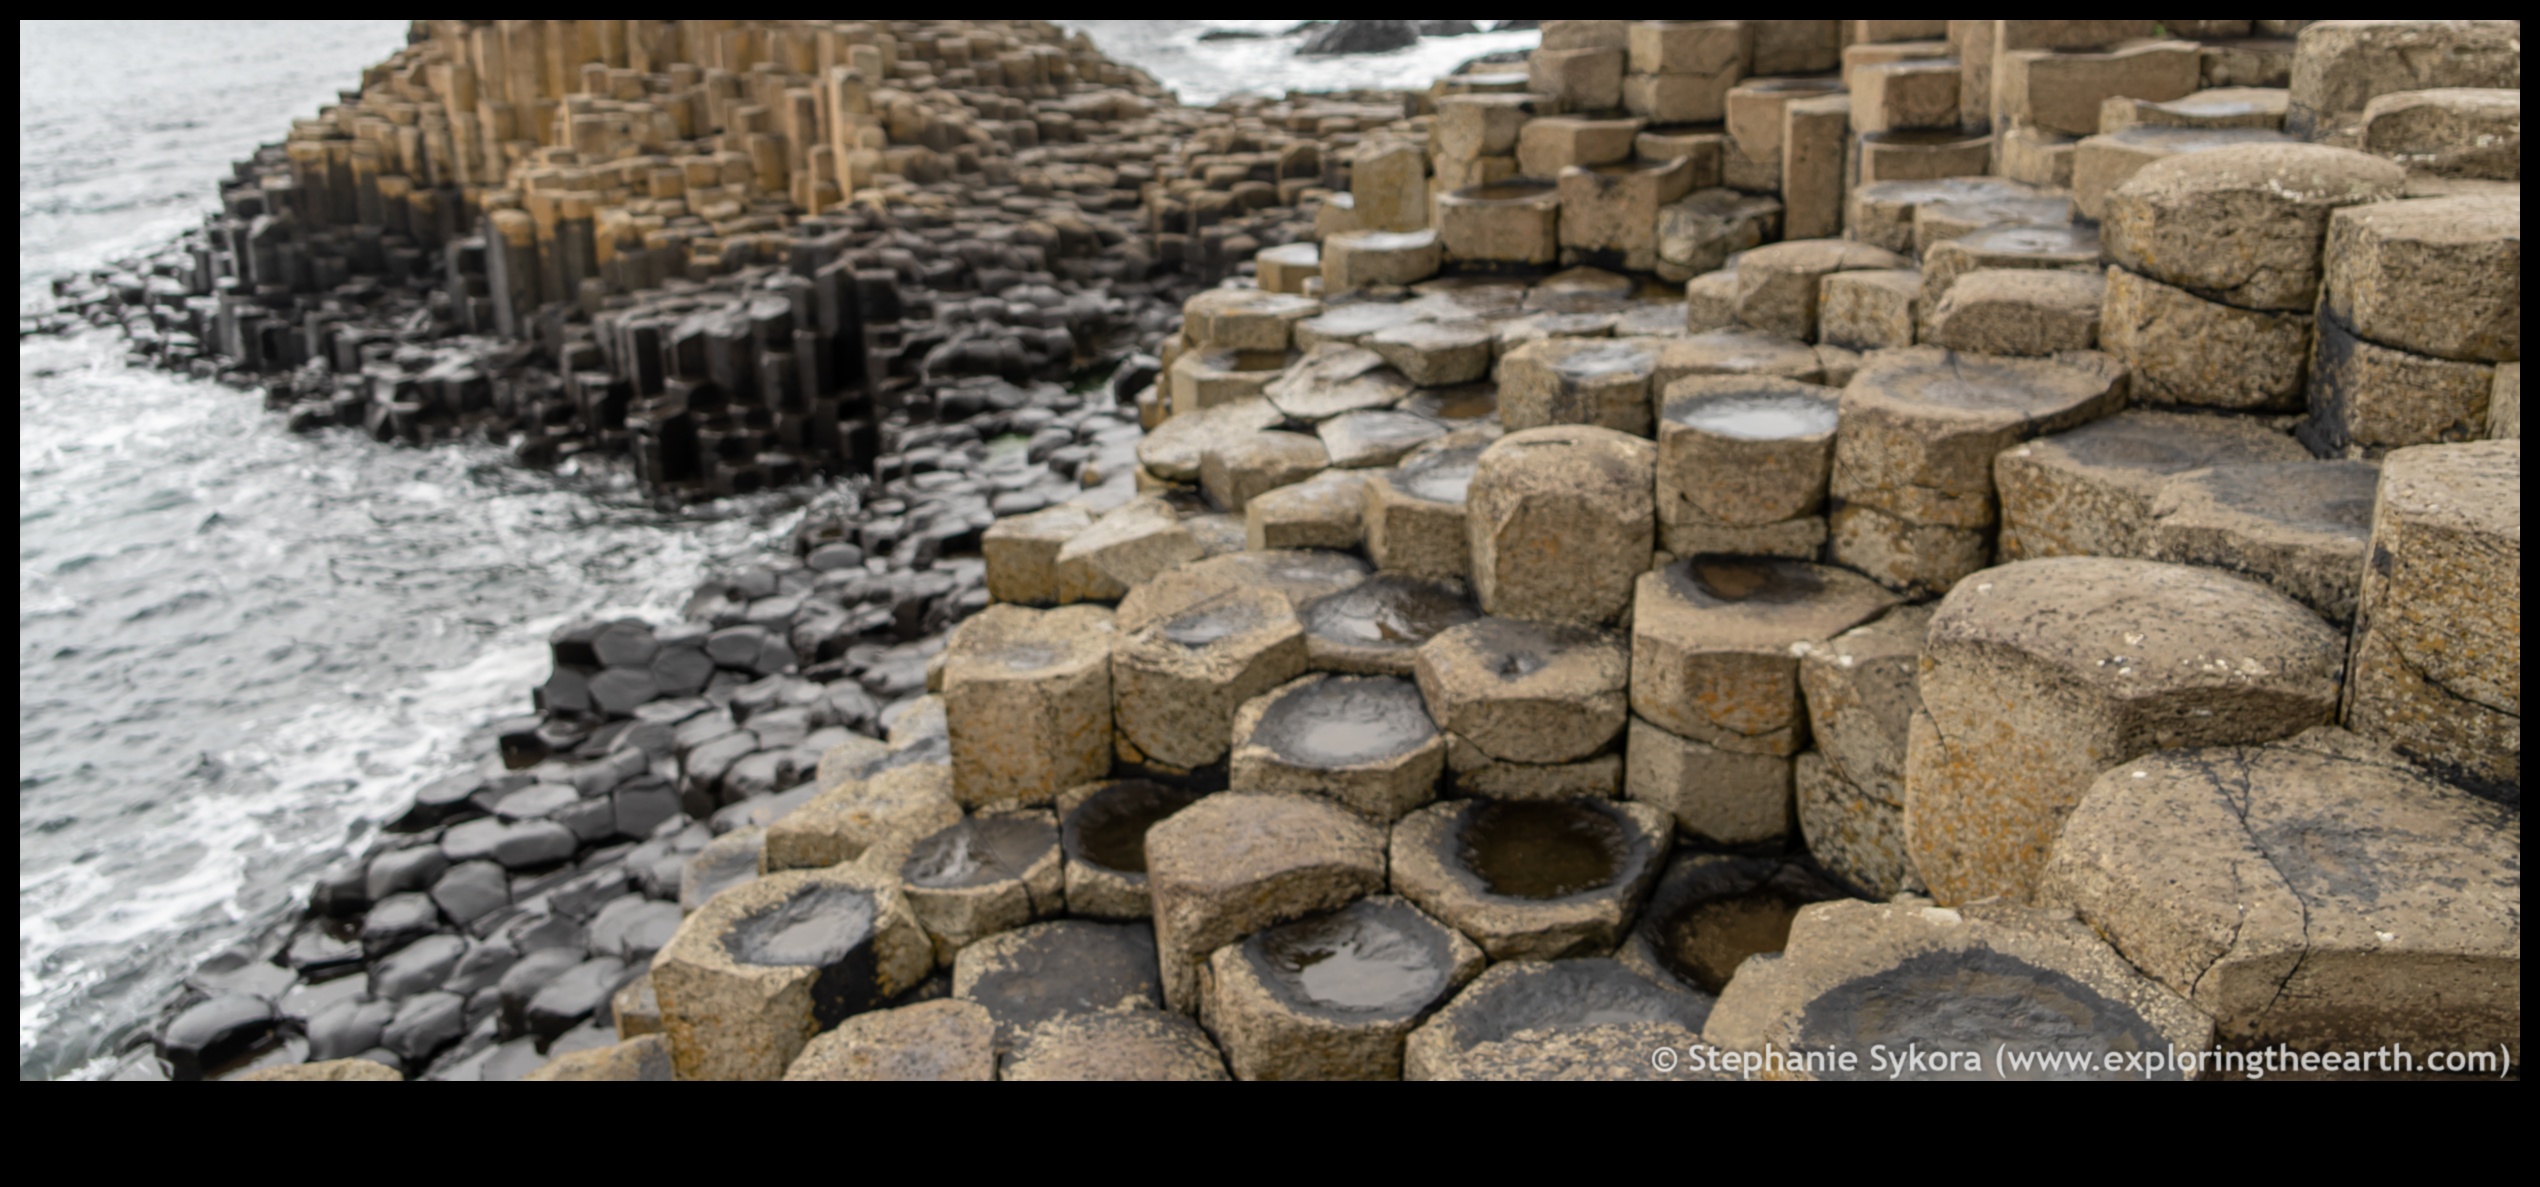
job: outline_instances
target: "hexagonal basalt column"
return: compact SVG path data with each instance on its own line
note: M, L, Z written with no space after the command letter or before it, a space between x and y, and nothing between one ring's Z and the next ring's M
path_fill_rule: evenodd
M1346 414L1321 423L1317 431L1325 446L1332 466L1337 469L1366 469L1392 466L1416 449L1444 435L1448 430L1437 419L1407 411L1372 410Z
M2046 868L2043 898L2068 905L2139 967L2213 1016L2235 1046L2353 1051L2393 1045L2413 1051L2520 1048L2519 820L2512 810L2466 795L2343 730L2323 727L2266 747L2163 751L2103 773L2067 822Z
M1680 556L1709 552L1813 558L1824 537L1822 510L1839 417L1835 392L1816 385L1772 377L1711 375L1682 378L1667 385L1659 419L1655 496L1663 548Z
M1420 648L1416 669L1420 692L1437 723L1496 761L1532 764L1566 764L1594 756L1618 738L1627 715L1628 649L1620 634L1576 626L1486 617L1439 633Z
M1062 822L1060 841L1065 860L1065 900L1071 913L1097 918L1142 919L1152 915L1147 883L1145 837L1151 826L1197 801L1205 793L1140 779L1091 783L1062 794L1058 805Z
M1512 266L1549 265L1559 257L1560 194L1553 182L1538 179L1513 178L1441 194L1436 203L1439 238L1447 259Z
M2189 1076L2165 1063L2138 1070L2109 1069L2110 1057L2204 1052L2214 1040L2213 1023L2186 1001L2136 971L2088 929L2070 919L1996 903L1968 910L1847 901L1816 904L1799 911L1780 958L1749 962L1724 992L1705 1025L1705 1040L1724 1050L1782 1055L1762 1070L1772 1079L2181 1079ZM1919 1066L1898 1063L1910 1049L1924 1058Z
M652 978L677 1071L682 1079L779 1079L811 1035L914 986L932 968L931 946L892 878L853 868L776 873L718 895L688 917L654 960Z
M1626 931L1672 840L1672 829L1664 813L1645 805L1578 799L1533 801L1467 800L1442 802L1404 818L1393 830L1390 847L1394 890L1474 939L1494 960L1543 959L1608 952Z
M767 825L757 865L765 871L828 867L861 858L868 850L895 840L912 840L947 827L961 819L961 807L951 796L951 775L938 750L936 759L881 767L865 778L849 778L826 789ZM924 751L908 750L891 757L904 758L922 755Z
M1467 986L1449 1005L1412 1033L1403 1050L1405 1080L1519 1078L1518 1069L1534 1072L1529 1049L1570 1046L1607 1037L1624 1037L1630 1050L1605 1052L1586 1068L1573 1068L1583 1078L1619 1078L1648 1069L1653 1046L1685 1047L1697 1040L1707 1004L1703 998L1658 984L1608 958L1550 961L1514 961L1493 966Z
M2175 156L2146 166L2106 196L2102 227L2108 259L2124 268L2243 309L2309 311L2319 293L2321 247L2332 212L2339 207L2399 197L2406 177L2400 166L2356 151L2315 144L2269 144L2226 148ZM2215 251L2216 243L2236 244L2235 250Z
M1646 440L1591 426L1553 426L1508 434L1484 452L1475 467L1468 496L1468 524L1476 598L1486 614L1592 625L1613 621L1628 607L1634 578L1647 569L1655 538L1652 487L1655 446Z
M1364 541L1365 475L1362 471L1335 469L1250 496L1244 503L1245 543L1250 550L1301 549L1355 550Z
M1459 580L1430 581L1400 573L1381 573L1349 589L1320 598L1302 608L1299 615L1307 634L1309 665L1317 670L1403 676L1414 673L1417 649L1438 632L1478 617Z
M1226 755L1233 716L1242 703L1300 674L1307 664L1303 630L1286 598L1268 589L1227 592L1151 624L1117 642L1113 652L1114 717L1124 760L1187 769L1216 763Z
M1397 897L1381 896L1355 902L1337 911L1278 925L1214 952L1201 1017L1225 1050L1236 1077L1248 1080L1393 1080L1401 1077L1404 1038L1428 1012L1483 970L1484 954L1468 940Z
M966 807L1046 803L1062 788L1101 776L1109 770L1111 734L1110 650L1116 634L1109 610L1081 605L1043 612L997 604L962 622L948 642L942 687L952 755L954 794Z
M1202 454L1201 486L1215 505L1230 511L1242 512L1251 498L1308 478L1328 467L1329 457L1320 439L1310 434L1279 431L1264 431L1214 444Z
M1157 824L1147 835L1149 883L1155 906L1156 934L1166 1000L1173 1008L1188 1011L1198 1006L1198 967L1218 948L1268 926L1341 905L1383 888L1386 866L1383 831L1335 803L1308 796L1226 792L1206 798Z
M1860 576L1834 567L1780 559L1699 556L1641 576L1634 607L1631 705L1636 714L1675 733L1735 752L1787 756L1804 746L1805 726L1799 699L1797 644L1815 644L1880 614L1896 599Z
M2393 452L2383 464L2341 715L2346 726L2491 793L2519 785L2520 444L2518 439L2414 448Z
M1980 269L1960 275L1930 311L1927 341L1953 350L2010 356L2043 357L2061 352L2093 349L2098 340L2106 280L2094 272L2027 269Z
M1438 231L1424 229L1415 231L1349 231L1327 237L1322 244L1322 273L1325 294L1336 294L1372 285L1407 285L1435 275L1442 261Z
M1476 320L1414 322L1382 330L1368 337L1367 344L1414 384L1423 387L1450 386L1478 381L1490 373L1493 337L1488 327Z
M1911 266L1912 261L1889 251L1862 243L1833 239L1791 240L1750 250L1738 262L1737 319L1745 325L1803 341L1815 340L1820 279L1834 272L1863 269L1893 269Z
M1292 345L1293 324L1322 312L1318 301L1257 289L1217 289L1203 290L1183 303L1184 331L1200 345L1257 351L1284 351Z
M1173 415L1181 416L1258 397L1297 357L1288 350L1244 350L1228 347L1208 347L1187 351L1176 359L1166 376Z
M1680 853L1671 862L1653 890L1635 929L1616 955L1620 962L1652 980L1711 998L1724 990L1747 957L1781 952L1796 912L1812 903L1845 897L1843 891L1803 865L1778 858Z
M1733 751L1674 734L1635 716L1631 722L1623 791L1630 800L1669 814L1678 828L1720 844L1740 846L1760 844L1786 835L1790 826L1794 761L1781 755Z
M1879 899L1922 885L1906 851L1903 834L1904 774L1911 716L1921 706L1916 691L1916 670L1932 610L1927 606L1904 606L1809 649L1800 662L1800 680L1815 750L1798 755L1794 772L1798 822L1811 854L1827 872Z
M1059 913L1063 908L1064 869L1054 814L1028 810L979 815L909 844L897 870L912 912L934 942L937 962L947 964L966 945L982 937L1024 925L1035 918Z
M1996 457L1995 478L2001 504L2000 556L2006 560L2059 555L2143 556L2155 499L2168 476L2219 465L2300 461L2308 455L2294 439L2249 419L2129 410L2079 428L2016 445Z
M1929 346L1873 352L1844 390L1830 489L1837 506L1831 518L1834 558L1900 591L1939 592L1981 565L1989 550L1986 536L1997 515L1992 469L1995 455L2026 437L2067 429L2119 410L2125 401L2125 368L2105 355L2079 353L2045 361L1962 355Z
M2302 606L2262 586L2212 570L2104 558L2057 558L2007 565L1972 576L1943 600L1929 627L1917 685L1924 708L1912 721L1906 773L1906 830L1913 861L1942 903L2031 894L2058 829L2101 770L2148 751L2189 746L2262 742L2326 721L2337 695L2344 637Z
M981 545L990 595L998 601L1046 605L1059 601L1057 556L1068 540L1090 527L1094 516L1085 508L1072 502L1025 515L1002 517L982 533Z
M2113 265L2106 270L2106 286L2100 321L2100 347L2130 366L2133 397L2140 402L2254 411L2287 411L2302 408L2312 343L2313 317L2309 312L2252 311L2210 300Z
M1388 822L1434 798L1447 746L1412 682L1389 676L1335 676L1315 672L1249 702L1236 715L1229 771L1229 788L1242 792L1286 792L1326 796L1374 820Z
M1502 422L1512 431L1561 424L1595 425L1644 437L1651 431L1650 381L1657 365L1659 341L1652 339L1546 338L1520 346L1506 355L1498 365Z
M1132 632L1227 592L1258 587L1278 592L1298 608L1318 598L1353 587L1366 579L1370 568L1363 560L1337 552L1315 549L1270 549L1231 553L1193 562L1161 574L1123 597L1114 622L1124 632Z
M1487 443L1457 441L1453 435L1415 451L1393 470L1373 472L1366 485L1366 505L1363 516L1368 554L1381 569L1429 579L1463 579L1470 571L1467 507L1470 480Z

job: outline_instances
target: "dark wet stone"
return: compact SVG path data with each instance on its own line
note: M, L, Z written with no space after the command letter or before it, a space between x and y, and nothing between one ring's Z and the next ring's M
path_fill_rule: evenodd
M451 862L437 847L427 845L390 850L372 858L366 871L365 890L370 900L375 902L401 892L425 890Z
M647 668L612 668L602 671L587 682L587 694L596 710L605 715L615 717L629 714L661 693L661 685Z
M231 947L204 960L185 980L188 987L206 995L243 994L273 1000L289 990L299 977L290 969L261 959L252 947Z
M635 667L648 663L660 649L652 628L637 620L619 620L604 627L591 639L591 647L598 663L611 668Z
M409 892L391 896L375 904L364 918L360 932L362 946L367 957L377 959L421 937L439 930L441 921L438 909L429 896L423 893Z
M628 976L626 962L614 957L603 956L584 961L555 975L529 1000L522 1014L525 1031L542 1039L553 1039L602 1007Z
M1922 1079L1995 1079L1993 1051L2004 1042L2034 1051L2104 1053L2166 1050L2169 1041L2127 1004L2111 1000L2075 978L1990 949L1924 953L1814 996L1800 1021L1800 1043L1807 1049L1867 1049L1878 1044L1894 1052L1917 1046L1926 1051L1984 1051L1983 1070L1924 1072ZM1887 1069L1871 1070L1866 1060L1856 1072L1820 1071L1828 1079L1887 1078ZM2058 1077L2049 1069L2022 1078L2102 1079L2097 1064ZM2174 1069L2148 1078L2181 1079Z
M1405 902L1361 900L1337 911L1281 925L1256 933L1243 942L1245 955L1263 984L1292 1007L1341 1016L1353 1022L1379 1018L1408 1018L1429 1007L1448 986L1454 971L1454 953L1443 930Z
M680 813L680 799L676 788L666 780L645 776L621 786L610 793L611 822L614 835L638 839L650 836L654 829Z
M1594 958L1521 965L1519 975L1478 985L1458 1001L1451 1024L1451 1046L1462 1048L1506 1039L1526 1029L1555 1031L1638 1022L1670 1022L1698 1031L1708 1013L1700 998L1658 986L1611 959Z
M545 894L552 910L577 918L587 919L598 913L601 908L627 892L631 879L629 871L622 865L613 865L575 874L549 888Z
M369 979L371 996L388 1001L400 1001L419 993L440 987L467 951L467 942L456 935L441 934L422 938L372 965Z
M587 929L581 920L543 909L523 912L500 930L499 935L523 953L562 948L579 954L587 948Z
M1409 671L1410 655L1436 633L1480 616L1457 584L1424 580L1395 573L1380 573L1350 589L1315 600L1299 612L1308 635L1350 649L1399 654L1403 671Z
M167 1062L173 1080L198 1080L254 1050L271 1035L275 1022L273 1007L265 999L243 994L228 994L211 998L186 1009L169 1023L158 1044L159 1055Z
M780 902L738 919L722 938L726 953L739 964L814 968L819 970L812 985L813 1015L823 1027L882 1002L873 945L877 908L871 894L848 886L813 883L802 886Z
M304 1027L315 1017L341 1005L367 1000L367 978L339 977L329 981L295 986L275 1001L276 1016L287 1024Z
M339 1004L319 1013L308 1021L306 1033L309 1043L309 1058L319 1061L353 1057L368 1049L379 1046L383 1032L396 1013L395 1003L367 999Z
M307 981L322 981L341 976L358 968L362 959L361 947L355 940L333 934L328 929L313 922L296 931L281 958Z
M509 827L493 846L491 856L508 869L522 869L546 865L571 858L579 845L579 840L569 828L551 821L529 821Z
M455 924L464 927L506 904L510 899L509 878L501 866L491 861L473 861L450 867L433 885L430 895L443 914Z
M597 913L589 925L591 951L597 954L614 956L631 964L642 964L671 939L683 916L676 904L647 899L638 894L630 893L613 901Z
M773 635L764 627L753 625L737 625L715 631L707 638L704 648L705 653L717 666L733 669L749 669L755 664L762 651L773 639Z
M330 918L345 919L356 917L366 909L370 901L366 891L366 864L357 860L348 860L331 867L320 874L312 891L311 904L314 910Z
M1506 897L1545 900L1591 892L1612 885L1627 873L1635 845L1629 827L1609 809L1588 800L1507 801L1477 801L1464 815L1456 858L1490 893Z
M933 890L983 886L1002 881L1018 880L1058 842L1058 829L1044 818L1027 815L1001 815L965 819L918 842L902 867L901 875L908 884Z
M1335 676L1283 695L1268 707L1251 736L1250 744L1265 746L1291 765L1328 768L1376 763L1408 753L1428 743L1439 733L1414 682L1390 676Z
M507 942L500 940L484 940L472 944L441 987L471 997L483 990L498 986L501 978L520 958L520 952Z
M1060 1014L1136 1006L1162 1008L1161 983L1152 928L1145 924L1109 924L1078 920L1065 920L1031 925L974 943L957 960L954 979L956 995L986 1007L996 1022L999 1045L1009 1044L1017 1033Z
M438 842L440 850L450 863L456 863L492 857L494 847L507 833L509 825L490 816L466 821L452 826L443 833Z
M511 793L500 800L495 809L497 818L507 823L549 818L561 809L578 802L582 797L574 787L565 783L536 783Z
M1146 869L1145 835L1152 826L1201 798L1204 793L1142 780L1120 780L1093 794L1069 814L1062 828L1062 840L1071 857L1123 874L1143 876Z
M527 952L502 975L498 982L500 1016L504 1033L512 1034L525 1032L529 1002L550 982L565 971L584 963L585 955L581 949L550 948Z
M462 773L437 779L419 789L407 811L388 827L394 832L420 832L472 812L468 800L482 784L481 778L471 773Z
M616 835L615 810L611 799L603 798L581 800L558 811L551 819L571 833L578 845L586 845L610 839Z
M490 1050L476 1066L475 1080L490 1082L517 1082L548 1061L549 1056L540 1052L535 1037L522 1037L498 1044Z
M432 991L404 1000L382 1032L381 1043L412 1061L423 1061L466 1033L466 998L444 991Z

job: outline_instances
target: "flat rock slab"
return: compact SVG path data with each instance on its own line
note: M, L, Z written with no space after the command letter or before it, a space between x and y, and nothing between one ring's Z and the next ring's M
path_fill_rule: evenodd
M1607 958L1553 961L1512 961L1494 965L1459 993L1451 1003L1412 1034L1405 1047L1404 1079L1489 1078L1491 1071L1527 1057L1511 1048L1556 1044L1580 1056L1576 1038L1621 1030L1621 1041L1642 1043L1634 1060L1645 1068L1649 1058L1648 1040L1657 1036L1637 1029L1654 1026L1676 1046L1702 1027L1705 1003L1697 996L1662 986ZM1596 1058L1591 1068L1612 1068L1620 1059Z
M2180 405L2241 411L2293 411L2303 408L2314 322L2310 311L2257 311L2212 300L2111 264L2105 273L2106 291L2099 326L2099 347L2130 366L2132 396L2138 403Z
M2520 1060L2519 814L2445 785L2391 753L2331 726L2269 746L2166 751L2120 765L2101 776L2068 822L2046 871L2046 898L2069 906L2140 968L2211 1015L2228 1042L2250 1048L2288 1044L2303 1050L2511 1050Z
M1278 425L1286 416L1264 398L1230 403L1172 417L1141 438L1136 450L1140 466L1157 477L1172 482L1197 482L1204 458L1209 447L1220 440L1232 440Z
M1121 632L1132 632L1226 592L1248 588L1267 588L1284 595L1298 609L1315 600L1353 587L1366 579L1371 569L1365 560L1334 550L1306 548L1279 548L1242 551L1193 561L1166 572L1130 591L1120 602L1114 622Z
M1660 342L1647 338L1553 338L1529 342L1504 355L1497 368L1501 417L1511 431L1563 424L1595 425L1644 437L1651 433L1651 379L1657 368Z
M1154 1009L1060 1016L1034 1026L1019 1037L1014 1050L1001 1061L999 1079L1029 1081L1222 1081L1228 1079L1221 1054L1197 1025L1182 1015Z
M1914 720L1907 756L1906 827L1914 863L1942 903L2031 895L2061 823L2103 769L2156 749L2269 741L2326 721L2337 693L2344 637L2298 603L2252 582L2207 569L2103 558L2057 558L2002 566L1963 580L1940 605L1927 634L1918 686L1924 709Z
M2075 429L2015 445L1996 457L1995 478L2001 504L2000 556L2005 560L2064 555L2143 556L2147 550L2153 503L2168 476L2219 465L2300 462L2309 452L2290 436L2251 419L2129 410Z
M1362 514L1367 553L1380 569L1426 579L1463 581L1470 571L1467 507L1470 482L1481 455L1488 447L1487 441L1456 442L1455 434L1413 452L1393 469L1373 471L1364 489L1366 502Z
M994 1046L1007 1051L1021 1034L1046 1021L1066 1015L1161 1008L1162 997L1152 930L1142 924L1115 924L1078 920L1060 920L1033 924L981 940L963 949L953 966L952 996L983 1008L994 1023Z
M2215 1039L2213 1023L2182 998L2131 968L2119 954L2071 918L1996 903L1962 911L1940 907L1843 901L1815 904L1799 912L1780 957L1750 961L1722 995L1705 1026L1705 1040L1724 1050L1785 1056L1762 1068L1771 1079L2185 1079L2194 1075L2172 1067L2126 1068L2125 1057L2206 1051ZM1919 1065L1898 1065L1910 1050L1924 1059Z
M1060 842L1065 856L1066 903L1073 915L1105 919L1147 919L1152 913L1146 878L1145 835L1152 825L1200 798L1203 792L1142 779L1121 779L1090 784L1062 793L1059 803L1061 818Z
M2142 552L2147 559L2222 569L2257 580L2306 605L2334 624L2351 623L2363 574L2380 468L2372 463L2348 460L2227 463L2166 478L2153 500Z

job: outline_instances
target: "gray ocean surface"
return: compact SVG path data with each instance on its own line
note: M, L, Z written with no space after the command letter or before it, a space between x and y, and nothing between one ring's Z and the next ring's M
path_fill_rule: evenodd
M201 958L290 917L317 871L364 841L416 786L472 758L481 724L528 708L526 688L544 675L546 632L582 615L631 613L666 621L706 571L780 546L794 501L786 495L674 514L652 511L609 476L525 471L496 443L404 450L343 429L292 437L251 393L129 365L112 333L22 339L20 351L20 1077L100 1075ZM48 279L159 246L201 219L231 163L318 109L404 40L405 22L35 22L20 24L21 311L48 308ZM1238 91L1418 85L1474 54L1533 45L1533 32L1434 39L1390 55L1299 60L1292 39L1199 42L1206 27L1285 28L1294 21L1081 21L1106 53L1149 69L1187 102L1207 103Z

